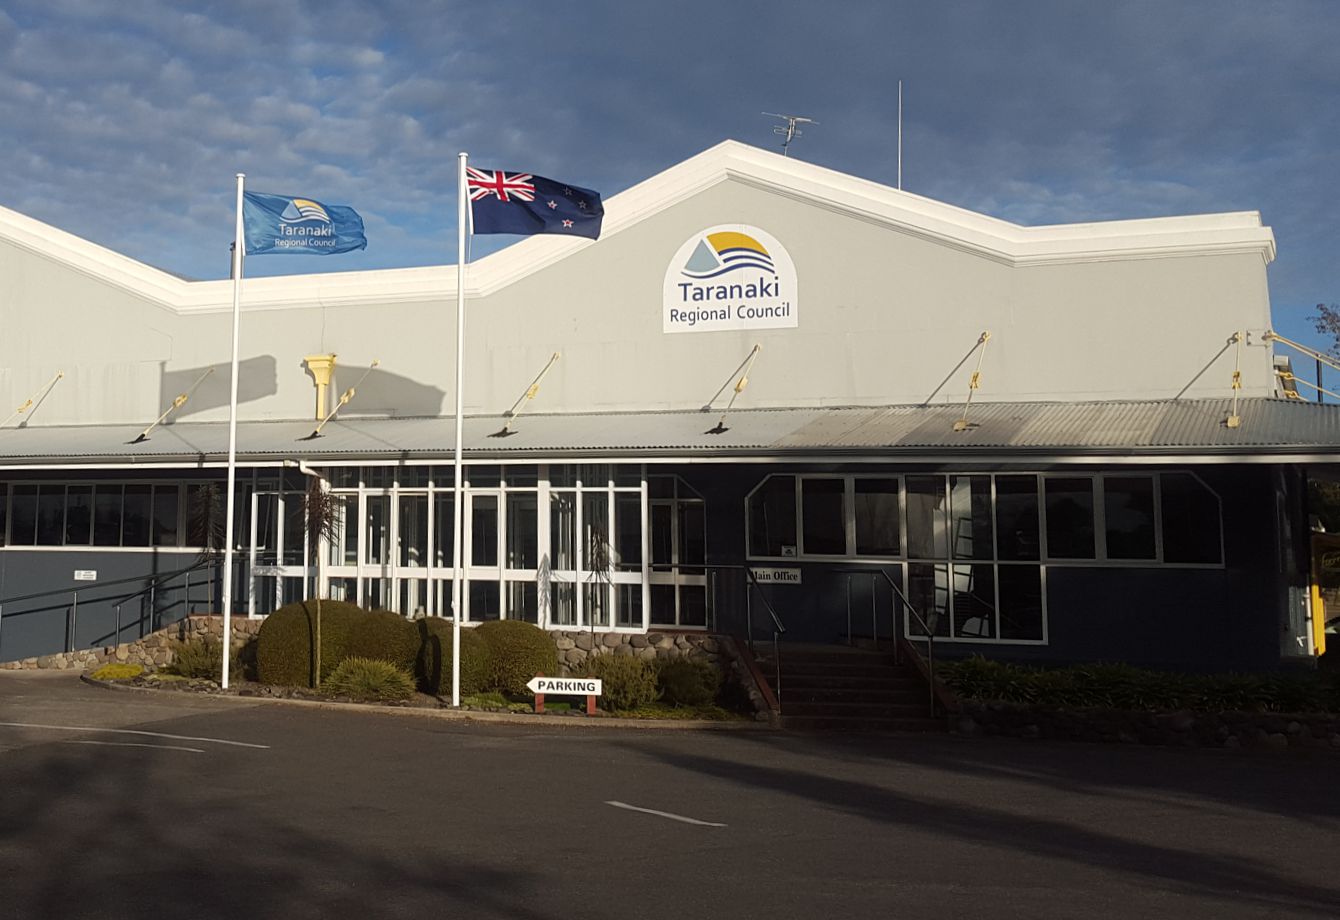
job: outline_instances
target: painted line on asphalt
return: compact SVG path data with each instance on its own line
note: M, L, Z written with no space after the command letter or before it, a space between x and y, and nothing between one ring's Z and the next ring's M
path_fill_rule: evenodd
M206 753L203 749L172 745L165 745L131 742L115 742L84 739L62 742L68 744L76 744L144 748L171 750L199 753Z
M617 801L606 801L605 804L618 808L657 816L693 825L711 827L728 827L725 823L708 822L668 812L640 807Z
M184 741L190 741L258 749L270 749L271 746L230 740L206 737L184 736L150 731L92 727L68 726L14 722L0 722L0 727L12 727L45 730L124 734Z

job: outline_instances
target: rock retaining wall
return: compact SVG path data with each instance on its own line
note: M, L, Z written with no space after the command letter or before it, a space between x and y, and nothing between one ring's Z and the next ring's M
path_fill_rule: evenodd
M592 655L605 654L636 657L649 660L683 657L705 660L715 664L728 678L737 681L747 694L760 722L770 719L770 710L761 692L737 652L732 640L703 633L668 633L654 632L643 634L550 631L558 650L560 666L564 674L578 667ZM173 642L209 638L217 640L222 637L222 616L192 616L174 623L136 642L0 663L1 670L94 670L108 663L138 664L150 671L171 663ZM263 621L239 617L232 620L233 649L239 649L256 637Z
M218 640L222 637L222 616L191 616L178 621L134 642L0 663L0 670L95 670L105 664L116 663L138 664L151 671L172 662L172 643L208 637ZM233 649L239 649L258 635L262 621L238 617L231 621Z
M1236 748L1324 748L1340 750L1340 714L1220 713L1183 712L1157 713L1099 709L1063 709L999 702L963 701L950 726L959 734L987 734L1029 738L1158 745Z

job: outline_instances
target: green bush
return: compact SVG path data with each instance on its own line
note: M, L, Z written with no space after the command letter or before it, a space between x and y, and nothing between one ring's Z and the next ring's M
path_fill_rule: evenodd
M1152 671L1124 664L1093 664L1064 668L1044 669L974 658L939 664L936 675L963 699L1077 707L1098 707L1139 711L1278 712L1340 711L1340 683L1315 675L1270 674L1266 675L1192 675Z
M263 683L287 686L314 687L314 661L313 649L316 626L317 605L314 598L287 605L269 615L262 624L257 640L256 654L258 679ZM321 673L323 681L348 654L350 634L356 621L368 614L355 605L344 601L322 600L320 605L321 615Z
M349 657L344 659L323 683L323 690L334 695L345 696L355 701L368 702L399 702L411 699L415 689L414 677L408 672L388 661L358 657Z
M221 680L222 656L222 642L211 638L203 638L171 643L172 661L162 669L168 673L190 678ZM229 665L235 664L235 659Z
M122 680L135 678L144 673L144 669L140 664L120 663L110 663L104 665L93 672L90 677L99 680Z
M602 680L602 708L617 712L639 709L657 700L659 693L657 685L657 669L649 662L633 656L607 655L590 656L573 675L579 677L593 677Z
M696 707L706 706L714 702L721 687L721 673L709 662L680 657L661 660L657 668L657 683L662 701L671 706Z
M450 696L452 684L452 622L442 617L428 617L412 622L417 634L419 645L414 672L424 693ZM487 683L491 672L491 653L489 645L476 629L462 628L461 633L461 695L465 696L481 692Z
M406 671L413 672L420 643L418 630L413 622L389 610L377 610L356 619L350 631L347 655L387 661Z
M486 689L515 694L527 692L526 684L538 674L557 677L558 669L557 648L552 638L543 630L532 624L517 620L497 620L483 623L473 629L489 646L491 657Z

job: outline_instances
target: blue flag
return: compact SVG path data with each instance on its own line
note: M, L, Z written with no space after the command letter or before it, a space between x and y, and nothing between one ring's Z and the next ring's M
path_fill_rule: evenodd
M571 235L595 239L599 236L603 215L603 208L599 193L530 174L478 169L467 166L467 182L471 204L472 230L479 234L505 233L527 235L546 233Z
M246 191L244 195L243 216L246 254L286 253L333 254L365 249L367 245L362 217L350 207L325 205L312 199Z

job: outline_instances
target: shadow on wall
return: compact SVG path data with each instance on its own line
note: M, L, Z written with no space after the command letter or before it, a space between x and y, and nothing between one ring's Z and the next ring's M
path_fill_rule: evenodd
M356 387L356 397L350 401L347 412L353 415L432 416L442 415L446 391L379 368L336 365L327 399L327 410L335 408L341 394L350 387Z
M230 363L225 361L213 366L214 372L200 379L209 370L209 366L167 371L164 362L160 362L160 405L164 410L178 395L190 392L189 400L171 416L177 419L214 409L228 407L230 394ZM277 394L277 362L273 355L263 355L239 362L238 397L239 404L262 399ZM189 391L200 381L193 393Z

